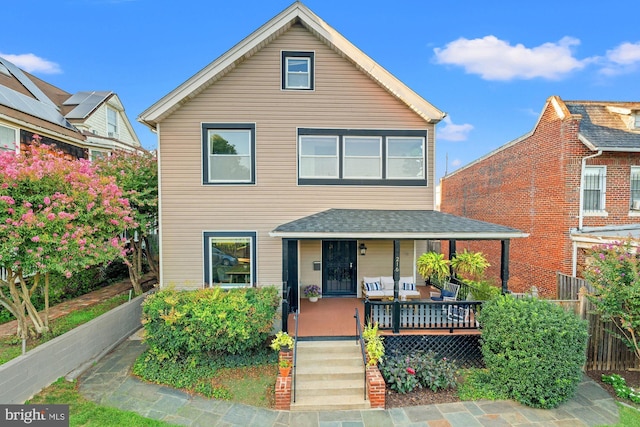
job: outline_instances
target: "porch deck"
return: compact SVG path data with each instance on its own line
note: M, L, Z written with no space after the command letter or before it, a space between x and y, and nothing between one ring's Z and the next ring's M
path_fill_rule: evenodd
M363 300L358 298L322 298L313 304L306 299L301 300L298 322L298 338L327 337L355 337L356 333L354 314L357 307L362 320L366 314ZM469 327L468 321L451 320L447 315L448 307L442 312L442 304L432 303L414 307L413 301L401 303L401 329L398 335L422 335L481 334L478 329ZM388 327L391 321L392 306L384 303L375 302L371 313L379 323ZM289 314L288 322L290 335L294 334L295 323L294 314ZM431 289L427 287L419 286L424 302L428 300ZM392 330L380 330L381 335L393 334ZM450 325L450 328L443 328L443 325Z

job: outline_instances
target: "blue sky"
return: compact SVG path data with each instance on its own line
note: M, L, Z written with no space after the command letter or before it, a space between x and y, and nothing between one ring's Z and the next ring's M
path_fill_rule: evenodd
M436 176L441 176L532 130L548 96L557 95L566 100L640 101L640 27L633 6L610 7L594 0L571 2L539 0L505 7L505 1L449 1L401 0L393 2L370 0L307 0L303 3L339 32L429 102L449 114L437 127ZM40 78L70 93L85 90L112 90L119 95L144 147L156 148L156 136L136 121L136 116L291 4L292 0L199 1L195 0L22 0L3 3L3 34L0 40L0 55Z

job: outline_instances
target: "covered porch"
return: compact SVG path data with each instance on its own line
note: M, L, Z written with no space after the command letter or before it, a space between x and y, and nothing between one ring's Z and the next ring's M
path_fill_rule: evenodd
M508 290L509 243L511 238L527 237L525 233L511 228L434 211L398 210L330 209L279 226L270 233L271 237L282 238L283 316L283 329L292 332L293 323L289 321L291 312L299 312L299 336L317 337L338 336L355 336L354 312L357 306L362 319L377 321L381 329L395 333L452 333L459 330L470 331L476 329L474 314L478 312L480 304L467 300L467 294L460 294L455 304L435 303L428 300L430 291L416 269L416 259L430 249L433 242L448 241L450 256L456 252L456 240L499 240L501 244L501 286L504 293ZM393 276L393 288L388 298L365 304L362 292L362 281L365 276ZM320 285L324 294L318 302L311 303L303 297L304 287L310 284ZM421 293L420 297L410 301L399 301L399 288L412 284Z

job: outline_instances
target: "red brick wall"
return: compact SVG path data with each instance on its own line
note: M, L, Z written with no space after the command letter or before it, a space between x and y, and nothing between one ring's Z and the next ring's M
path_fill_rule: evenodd
M510 271L509 288L515 292L523 292L535 285L543 296L556 296L556 271L571 275L572 247L569 237L569 229L578 227L580 174L582 157L595 154L577 139L578 119L573 117L561 121L549 104L532 133L461 171L444 178L441 183L441 211L515 228L530 234L529 238L512 239L510 249ZM608 217L584 217L583 226L593 226L612 224L626 224L638 222L629 217L629 195L630 165L640 165L640 154L606 154L588 161L588 165L607 165L606 206ZM491 264L487 276L500 284L500 241L457 242L457 251L466 248L484 251Z
M386 387L385 382L377 366L367 366L366 373L367 393L371 408L378 408L385 409L385 403Z

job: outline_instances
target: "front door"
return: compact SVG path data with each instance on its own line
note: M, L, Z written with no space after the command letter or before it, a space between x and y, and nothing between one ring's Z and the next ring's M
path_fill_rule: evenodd
M356 282L357 274L357 241L337 240L339 241L323 241L323 288L322 290L323 296L353 296L357 294Z

